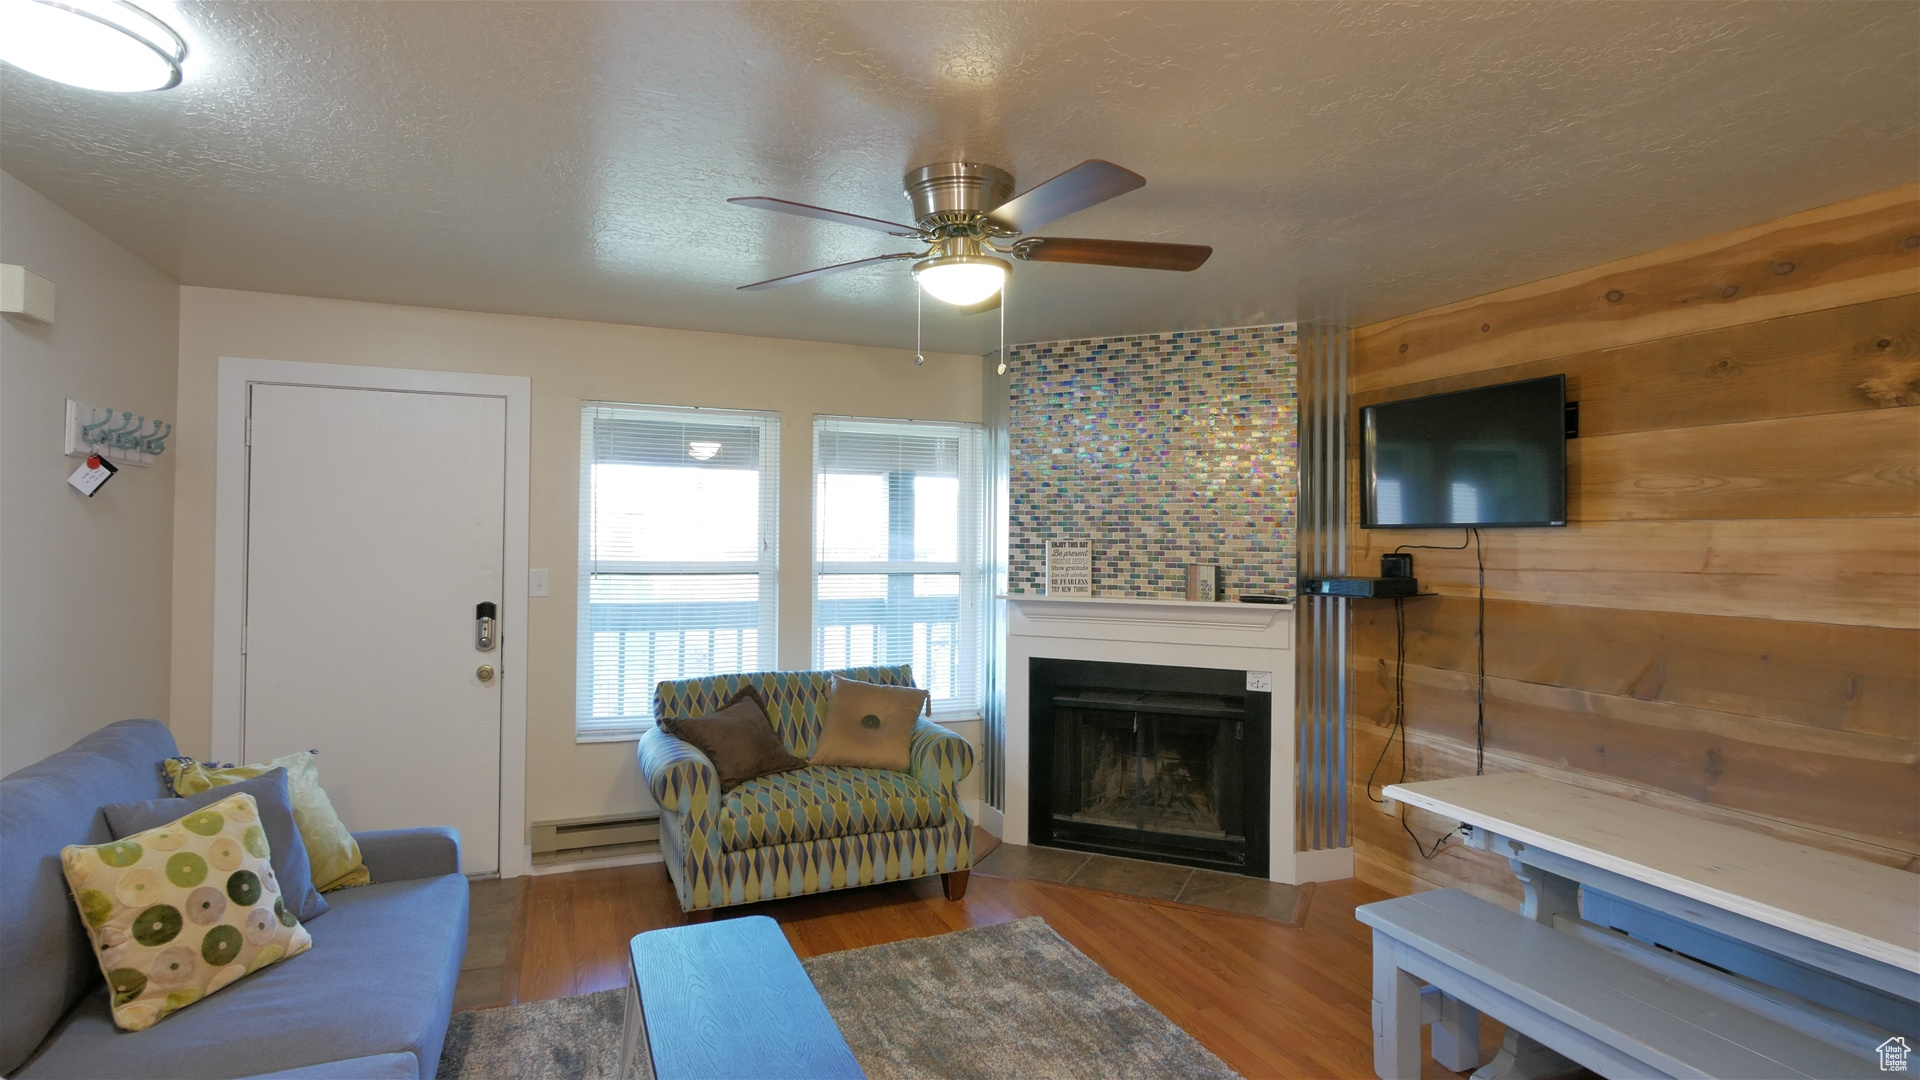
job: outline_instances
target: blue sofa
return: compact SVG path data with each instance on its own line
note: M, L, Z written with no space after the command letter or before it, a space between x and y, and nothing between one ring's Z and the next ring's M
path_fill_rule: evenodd
M64 845L105 843L109 837L101 806L168 796L160 762L179 753L169 730L157 721L129 719L96 731L61 753L0 779L0 1074L20 1078L198 1078L272 1076L386 1078L435 1076L465 950L469 897L459 866L458 836L448 828L356 833L373 884L328 893L329 911L307 924L314 943L308 952L248 976L138 1033L121 1032L112 1023L106 986L64 881L59 854Z

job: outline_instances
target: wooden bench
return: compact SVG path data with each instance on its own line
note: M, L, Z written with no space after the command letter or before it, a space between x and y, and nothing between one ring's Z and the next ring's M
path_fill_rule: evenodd
M619 1077L626 1077L643 1041L658 1080L691 1080L697 1078L863 1080L864 1074L776 921L764 916L748 916L647 932L632 938L629 995Z
M1361 906L1355 916L1373 929L1375 1070L1383 1080L1417 1080L1420 1074L1420 1029L1434 1023L1435 1057L1457 1071L1478 1064L1478 1014L1490 1015L1572 1061L1610 1077L1824 1078L1880 1076L1877 1059L1843 1050L1625 956L1454 889L1443 889Z

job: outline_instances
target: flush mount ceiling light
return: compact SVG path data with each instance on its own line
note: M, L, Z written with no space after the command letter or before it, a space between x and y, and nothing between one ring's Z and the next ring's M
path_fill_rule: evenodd
M722 444L718 442L706 441L694 441L689 443L689 455L697 460L704 461L714 458L722 448Z
M180 36L163 22L134 5L116 0L0 0L0 60L36 75L78 87L109 92L137 92L169 89L181 83L186 47Z

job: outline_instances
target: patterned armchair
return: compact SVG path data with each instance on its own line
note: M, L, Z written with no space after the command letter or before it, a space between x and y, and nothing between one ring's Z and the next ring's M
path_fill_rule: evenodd
M964 738L922 717L911 738L911 772L817 765L753 779L722 795L713 765L700 750L656 727L642 735L637 750L640 768L661 810L661 844L682 908L701 922L717 908L942 873L948 899L962 899L971 865L971 827L957 790L973 766L973 751ZM714 712L742 685L753 685L765 700L774 727L792 754L809 758L824 722L831 675L885 685L913 686L911 668L905 665L841 670L752 673L663 682L655 690L656 717L695 717Z

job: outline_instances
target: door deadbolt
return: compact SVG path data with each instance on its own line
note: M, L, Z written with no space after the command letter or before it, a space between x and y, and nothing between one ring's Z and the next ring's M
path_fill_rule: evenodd
M482 602L476 605L476 650L481 651L491 651L495 646L497 635L497 608L494 602Z
M495 668L491 665L480 665L476 671L476 675L482 683L488 683L495 677Z

